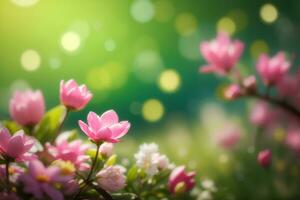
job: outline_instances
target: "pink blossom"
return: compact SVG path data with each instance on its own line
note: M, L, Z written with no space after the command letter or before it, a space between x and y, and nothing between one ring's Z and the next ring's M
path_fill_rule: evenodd
M120 141L120 138L127 134L128 131L130 127L130 123L127 121L118 122L120 121L116 112L112 110L110 110L99 116L94 112L90 112L87 117L88 125L82 121L80 119L79 124L79 125L81 129L93 142L97 143L102 142L106 142L115 143Z
M0 154L5 158L13 159L17 161L24 161L33 159L35 156L28 152L33 147L34 143L33 139L25 135L23 130L16 132L12 137L9 132L6 128L2 128L0 131Z
M231 41L231 40L228 34L223 32L220 32L217 37L217 38L211 41L206 41L200 44L200 50L204 58L208 63L209 64L205 66L200 69L201 72L214 72L222 75L230 72L233 67L235 66L239 59L242 53L244 48L244 44L240 41L239 40Z
M85 154L89 147L89 145L83 144L81 140L76 140L69 142L68 143L67 139L63 138L63 139L55 141L55 145L47 144L46 145L48 152L56 159L60 159L65 161L69 161L74 164L75 167L79 170L84 170L89 169L89 164L85 161L89 160L89 156L85 155Z
M232 84L227 88L226 89L224 93L224 97L229 100L233 100L238 98L242 96L243 94L243 93L239 85L237 84Z
M9 178L12 183L16 183L18 179L18 178L24 171L24 169L14 164L10 164L9 169L9 176L10 174ZM3 179L7 176L6 175L5 165L1 165L0 168L0 182L4 182L5 180Z
M216 137L216 141L219 146L225 149L229 149L235 146L240 140L240 132L236 129L230 129L226 130L217 134Z
M250 120L253 124L261 126L265 126L270 124L273 120L274 113L271 112L267 103L263 102L258 102L260 103L254 104L256 105L252 108L250 116Z
M100 146L99 151L100 152L102 156L109 157L113 154L114 145L112 143L108 143L106 142L104 143Z
M16 91L13 96L10 100L9 108L11 117L18 123L22 125L34 125L38 123L42 118L44 114L45 110L45 105L44 98L42 92L38 90L36 91L34 91L28 90L23 92L19 91Z
M282 79L277 85L278 90L280 94L282 97L293 96L299 92L299 90L300 82L299 77L295 76L287 75L282 78Z
M295 130L293 131L289 131L286 137L285 143L286 143L289 148L295 152L295 153L300 154L300 132Z
M257 160L260 165L265 168L270 166L270 165L272 161L272 153L269 149L265 149L265 150L259 152L258 157L257 155Z
M285 75L289 69L291 64L290 62L286 60L285 54L283 52L279 52L274 56L270 58L268 55L264 54L261 55L258 60L256 66L257 71L266 85L273 85L278 83Z
M100 187L110 192L116 192L122 189L126 186L126 176L124 175L125 171L126 171L124 167L120 166L116 165L118 166L110 166L103 169L96 175L97 179L97 183L98 183Z
M36 199L45 199L45 195L46 196L53 200L63 200L64 198L62 194L57 188L56 186L60 185L62 186L70 181L73 178L70 176L65 176L61 175L60 167L52 166L46 168L40 161L36 160L29 162L29 170L27 174L23 174L20 176L20 180L24 185L24 192L32 194Z
M249 76L244 79L242 83L243 87L245 88L247 92L252 92L256 90L256 77L252 75L253 76Z
M175 168L172 172L169 178L168 185L169 191L174 194L176 193L176 186L181 183L185 184L184 185L184 191L186 192L192 189L195 185L195 172L191 172L187 173L184 166L180 166L180 167Z
M64 80L61 81L60 86L60 97L61 103L67 107L72 110L80 110L84 108L90 100L92 97L92 96L91 92L87 89L86 85L80 85L79 87L75 80L71 79L65 83Z

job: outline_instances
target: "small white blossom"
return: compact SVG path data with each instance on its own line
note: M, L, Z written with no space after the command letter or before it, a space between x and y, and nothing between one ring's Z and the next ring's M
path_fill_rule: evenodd
M217 189L214 182L210 179L206 179L204 180L203 180L201 184L202 184L203 188L206 190L208 190L212 192L216 192L217 190Z
M205 190L201 192L198 197L197 200L213 200L212 196L210 192L206 190Z

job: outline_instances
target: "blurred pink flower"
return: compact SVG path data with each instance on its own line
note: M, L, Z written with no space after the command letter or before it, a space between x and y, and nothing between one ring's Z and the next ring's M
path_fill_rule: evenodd
M206 41L201 43L200 48L200 50L204 58L208 63L209 64L205 66L200 69L201 72L214 72L222 75L230 72L231 69L235 66L239 59L242 53L244 48L244 44L240 41L239 40L231 41L231 40L228 34L223 32L220 32L217 37L217 38L211 41Z
M300 154L300 132L296 130L292 130L294 131L289 131L286 137L286 140L285 141L288 147L295 152L295 153Z
M235 146L240 140L240 132L236 129L230 129L226 130L217 134L216 137L216 141L219 146L225 149L229 149Z
M224 95L225 99L232 100L236 99L242 96L243 94L239 85L237 84L231 84L230 86L225 89Z
M99 149L101 155L106 157L110 157L113 153L114 145L112 143L108 143L106 142L102 144Z
M251 110L250 116L250 120L253 124L261 126L265 126L270 124L271 123L273 119L274 113L272 113L269 109L269 107L267 103L263 102L260 102L256 104L255 105Z
M116 192L122 189L126 186L126 177L124 174L126 171L124 167L117 165L115 166L109 166L105 168L98 172L96 176L97 178L97 183L98 183L100 187L109 192Z
M52 145L48 143L46 145L48 152L56 159L60 159L65 161L69 161L74 164L75 167L79 170L85 170L90 168L89 164L85 161L89 160L89 156L85 155L85 154L89 147L89 145L83 144L81 140L76 140L69 142L65 139L60 139L62 140L57 140L55 141L55 145Z
M61 103L71 110L80 110L84 108L90 100L92 97L92 96L91 92L87 89L86 85L80 85L79 87L75 80L71 79L65 83L63 79L60 83L60 97Z
M24 172L24 168L22 168L15 164L10 164L9 169L9 176L10 174L9 178L12 183L16 183L17 181L19 176ZM1 165L0 168L0 182L4 182L6 180L4 180L6 176L6 174L5 165Z
M244 88L245 88L247 92L251 92L256 90L256 77L252 75L250 76L249 76L244 79L243 80L242 84Z
M299 77L295 76L287 75L282 78L282 79L277 85L278 90L281 96L284 97L293 96L299 92L300 81Z
M263 167L265 167L263 168L269 167L272 161L272 153L269 149L265 149L265 150L259 152L257 158L258 163Z
M12 137L9 132L6 128L2 128L0 131L0 153L3 157L7 157L11 159L13 159L20 162L21 161L27 161L32 159L36 157L35 156L28 152L33 146L35 141L31 138L25 135L23 130L16 132Z
M264 54L261 55L258 60L256 66L257 71L266 85L273 85L279 83L281 80L286 74L289 69L291 64L290 62L286 60L285 54L283 52L279 52L274 56L270 58L268 55Z
M181 167L176 167L171 173L169 178L168 185L169 191L174 194L176 193L176 186L181 183L183 183L184 188L184 192L186 192L192 189L195 185L195 172L191 172L187 173L184 166L179 166Z
M28 90L23 92L19 91L16 91L13 96L10 100L9 108L11 117L18 123L22 125L34 125L38 123L43 117L45 110L45 105L44 98L42 92L38 90L36 91L35 91Z
M130 123L127 121L118 122L120 121L116 112L112 110L110 110L99 116L94 112L90 112L87 117L88 125L82 121L80 119L79 121L79 125L82 131L95 143L104 142L116 143L120 141L120 138L124 136L128 131L130 127Z
M29 169L28 174L23 174L20 176L20 180L24 185L24 192L32 194L36 199L45 199L45 195L46 196L53 200L63 200L64 198L62 194L57 188L57 187L60 183L62 186L70 181L73 178L70 176L65 176L61 175L61 173L60 168L55 166L51 166L47 168L41 162L37 160L36 160L29 162Z

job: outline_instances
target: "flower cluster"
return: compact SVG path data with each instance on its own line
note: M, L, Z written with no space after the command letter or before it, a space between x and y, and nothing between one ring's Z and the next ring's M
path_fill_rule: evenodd
M272 151L267 143L262 141L270 136L267 135L272 135L295 152L299 154L300 144L300 128L299 123L300 117L299 102L300 96L298 90L300 83L300 72L293 73L289 73L292 63L287 53L281 51L272 56L268 55L264 53L259 56L255 66L257 77L253 74L243 76L238 67L238 63L243 51L244 44L238 40L232 40L227 33L219 33L216 39L203 42L200 46L200 52L208 64L200 68L200 72L211 72L221 76L228 76L232 82L224 89L223 97L228 100L235 100L244 97L254 98L259 100L252 108L250 115L250 121L258 127L258 132L254 137L254 148L257 154L257 161L263 167L270 167L272 160ZM220 138L220 143L225 146L229 145L240 138L235 134L231 133L226 137ZM264 91L258 90L258 85L264 86ZM277 129L284 130L284 134L279 135ZM265 135L260 132L270 133Z
M63 125L69 113L82 110L92 98L92 94L85 85L78 85L74 79L66 82L61 81L60 90L60 105L46 112L44 97L41 91L18 91L11 97L9 109L11 120L1 122L0 131L0 199L8 199L17 200L22 198L27 199L50 199L54 200L73 199L132 199L144 199L155 198L159 195L168 198L176 198L182 195L189 196L189 192L195 185L195 172L187 172L183 166L175 168L166 155L159 153L157 144L143 144L135 155L136 162L128 170L123 166L117 163L117 156L114 152L114 147L129 131L131 124L127 121L119 121L119 115L113 110L109 110L100 115L90 111L87 116L87 124L80 119L78 123L79 127L89 140L83 140L75 130L62 132ZM153 189L151 190L145 189L146 186Z

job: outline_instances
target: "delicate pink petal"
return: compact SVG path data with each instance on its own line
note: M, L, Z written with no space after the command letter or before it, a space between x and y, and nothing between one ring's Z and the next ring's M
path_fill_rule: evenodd
M83 122L84 121L79 120L79 125L81 129L88 137L93 138L95 137L95 134L89 130L89 129L88 125Z
M8 129L4 128L3 127L0 131L0 147L6 149L7 147L7 143L8 145L9 140L11 137L9 132Z
M114 110L111 110L107 111L101 115L101 118L100 116L102 124L106 126L111 126L113 124L118 123L119 119L117 114Z
M87 117L89 128L90 126L93 130L94 131L98 131L101 127L101 122L99 117L96 113L92 112L89 112L88 117Z
M64 200L64 198L61 192L60 192L48 184L42 184L42 186L41 186L47 195L53 200Z

